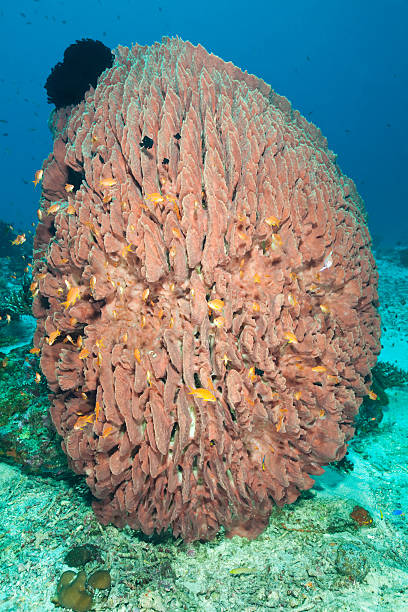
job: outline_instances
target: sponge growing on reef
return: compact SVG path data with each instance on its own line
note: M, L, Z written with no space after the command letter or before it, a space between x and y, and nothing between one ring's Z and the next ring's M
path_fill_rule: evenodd
M94 510L102 522L141 529L148 534L169 528L186 540L213 538L222 524L230 535L256 536L265 526L273 506L292 503L329 462L343 458L353 431L353 420L371 381L371 371L380 348L376 266L372 255L364 208L353 182L342 174L320 131L263 81L180 39L166 39L149 47L117 48L113 65L75 109L57 111L51 119L55 145L44 165L42 201L34 247L34 313L38 320L34 344L41 348L41 365L54 396L51 413L74 471L84 474L95 499Z
M56 63L46 81L45 88L47 90L48 102L54 104L57 109L70 105L77 105L84 97L85 93L91 86L96 87L98 76L107 68L111 67L114 57L109 48L99 41L88 39L80 39L65 50L63 62Z

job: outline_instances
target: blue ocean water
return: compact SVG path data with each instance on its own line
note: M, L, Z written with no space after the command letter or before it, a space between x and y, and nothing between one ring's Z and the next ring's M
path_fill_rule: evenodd
M34 326L28 309L7 321L13 304L2 305L0 364L3 371L2 407L21 403L17 416L2 419L0 426L1 475L0 504L2 511L0 541L1 567L0 610L52 610L61 573L71 567L64 559L69 549L90 542L99 549L86 567L87 574L102 568L111 571L112 591L94 596L96 610L302 610L408 610L407 563L408 398L404 375L408 370L408 333L406 307L408 296L408 254L408 226L406 169L408 165L408 44L407 39L408 5L407 1L295 1L289 4L273 1L252 6L242 2L170 3L159 0L150 3L89 1L55 2L32 0L0 6L3 60L1 73L0 126L2 189L0 220L12 226L2 258L2 291L13 293L22 287L23 270L31 261L27 250L19 267L9 269L7 246L20 233L29 237L36 226L40 187L33 188L34 175L52 149L52 136L47 124L52 105L47 104L44 84L51 70L69 45L85 36L99 40L112 49L118 45L151 44L165 36L179 36L260 77L321 129L343 172L353 179L365 203L380 275L380 295L383 332L380 361L402 369L386 386L387 399L380 411L367 414L347 456L354 468L328 468L322 478L318 476L312 499L305 499L275 516L267 533L249 545L245 540L188 545L170 540L146 542L129 531L100 527L93 517L86 491L78 479L71 482L62 458L53 455L46 467L37 457L27 459L33 451L32 412L48 399L44 380L36 387L35 377L39 369L36 355L28 353ZM1 446L17 423L20 439L18 448ZM33 422L45 441L52 428L46 416ZM366 511L356 520L349 518L357 506ZM368 426L378 418L379 428Z
M3 179L0 217L28 228L35 219L37 197L32 188L33 174L50 151L51 138L46 126L50 110L43 87L51 67L61 60L66 47L76 40L85 37L99 39L111 48L132 43L149 44L166 36L176 35L195 44L200 43L209 51L266 81L280 94L288 98L294 107L320 127L345 174L353 178L369 212L371 232L384 242L393 243L404 238L408 234L406 169L408 164L408 120L406 112L408 101L408 55L406 31L408 19L408 4L403 0L376 1L356 0L264 2L253 7L243 2L210 1L205 3L161 2L136 3L131 0L108 3L101 0L54 2L30 0L18 2L18 8L2 2L0 10L3 51L0 109L1 166Z

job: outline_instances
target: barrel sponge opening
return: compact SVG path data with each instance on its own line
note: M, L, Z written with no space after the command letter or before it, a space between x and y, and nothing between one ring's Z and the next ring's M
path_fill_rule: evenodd
M70 105L77 105L84 97L85 93L91 86L96 87L99 75L107 68L112 67L114 56L110 49L100 41L89 39L81 39L72 44L65 50L63 62L59 62L52 68L45 85L47 92L48 102L54 104L57 109Z

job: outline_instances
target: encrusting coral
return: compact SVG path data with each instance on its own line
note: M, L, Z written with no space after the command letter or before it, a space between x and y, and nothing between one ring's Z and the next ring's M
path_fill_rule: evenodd
M371 371L380 348L375 267L363 204L352 181L342 174L320 131L261 80L180 39L166 39L149 47L117 48L113 66L104 72L78 105L55 111L51 119L55 147L44 164L42 200L34 248L35 315L38 319L34 345L41 348L41 365L53 395L52 416L74 471L84 474L95 499L93 507L102 523L127 524L148 534L170 528L186 540L213 538L222 524L230 535L256 536L265 527L273 505L289 504L314 483L312 476L323 472L322 466L342 458L353 432L353 421L363 397L370 391Z

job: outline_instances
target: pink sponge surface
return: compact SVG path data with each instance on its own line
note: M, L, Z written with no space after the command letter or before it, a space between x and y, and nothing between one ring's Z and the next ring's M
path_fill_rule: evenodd
M230 535L254 537L265 527L273 505L291 504L328 462L342 458L353 432L353 419L370 383L370 372L379 351L380 324L377 309L377 276L363 204L352 181L342 174L319 129L307 121L263 81L180 39L166 39L149 47L117 48L114 65L102 74L95 90L91 89L79 105L59 110L51 118L55 146L44 165L42 201L35 241L35 345L41 348L41 365L52 393L52 416L74 471L83 474L95 498L94 511L103 523L127 524L148 534L168 528L188 541L213 538L222 524ZM73 175L79 183L70 187Z

